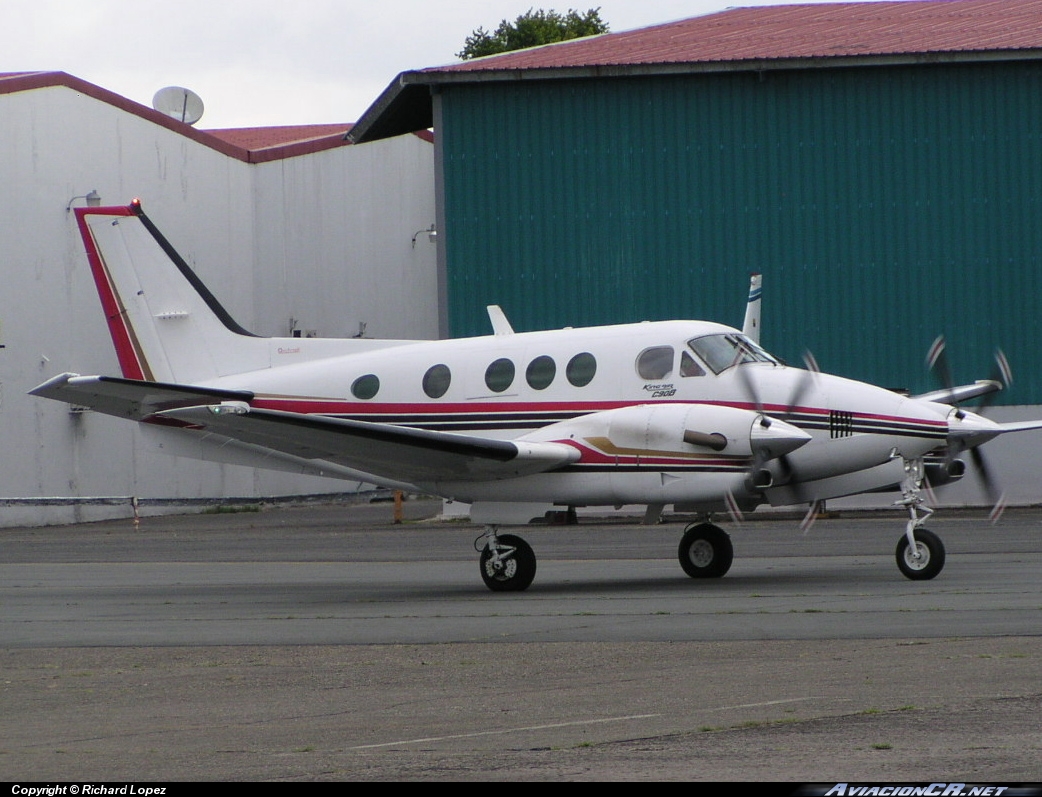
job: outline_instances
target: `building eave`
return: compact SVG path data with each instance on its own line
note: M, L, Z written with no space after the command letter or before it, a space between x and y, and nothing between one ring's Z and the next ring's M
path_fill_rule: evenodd
M402 72L394 79L344 137L352 143L363 143L430 128L433 123L433 96L442 86L529 81L545 81L759 72L832 68L879 67L1042 60L1042 48L1032 49L939 51L836 56L770 58L667 63L617 64L540 68L492 69L457 71L446 68Z

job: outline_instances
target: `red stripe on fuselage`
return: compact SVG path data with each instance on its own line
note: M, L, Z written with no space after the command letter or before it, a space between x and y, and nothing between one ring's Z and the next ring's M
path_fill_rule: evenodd
M439 416L454 416L460 420L479 415L491 416L565 414L578 415L646 404L701 404L757 411L756 406L745 402L705 401L587 401L581 402L549 401L545 402L493 401L482 400L469 403L420 403L416 402L382 403L342 400L316 399L270 395L257 397L250 405L258 408L279 410L307 414L342 415L361 418L387 416L410 416L409 421L397 421L421 423ZM940 431L947 431L947 421L857 412L857 418L894 424L909 424ZM831 410L806 407L795 409L779 406L775 409L769 406L764 408L764 412L782 415L795 413L818 416L827 421Z
M432 415L456 415L462 417L477 414L557 413L569 413L584 414L636 405L644 402L607 401L603 402L514 402L478 401L471 403L381 403L288 397L258 396L250 403L252 407L309 414L344 415L415 415L418 421Z

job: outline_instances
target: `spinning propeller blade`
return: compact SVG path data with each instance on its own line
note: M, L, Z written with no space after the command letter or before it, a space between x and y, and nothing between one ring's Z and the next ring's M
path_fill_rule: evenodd
M994 355L994 360L990 374L989 379L1002 385L1002 389L1008 388L1013 381L1010 365L1002 349L996 348ZM982 415L994 401L998 391L984 395L974 411Z
M805 536L810 530L819 516L821 507L823 502L819 500L813 500L810 504L807 512L801 521L798 527Z
M787 401L786 414L790 413L798 407L800 402L809 389L817 383L820 368L813 354L808 350L803 353L803 360L806 368L793 390Z
M780 415L787 420L798 407L800 402L817 381L820 368L813 354L809 351L805 351L803 357L806 368L793 388ZM747 399L763 417L760 423L765 427L770 425L771 421L767 415L758 389L751 375L752 369L736 364L736 370L738 381ZM785 482L791 484L798 484L798 479L787 453L772 458L777 461ZM756 456L749 470L749 480L752 484L770 457Z
M744 515L732 492L729 489L725 496L725 501L728 513L736 526L740 526L744 519Z
M929 371L933 373L940 382L943 388L951 392L954 386L951 370L946 351L946 342L943 335L939 335L933 342L928 351L926 361Z
M983 453L978 446L969 449L971 461L986 494L988 501L992 508L989 514L989 521L993 526L1000 519L1005 509L1005 494L994 479ZM946 350L945 336L940 335L933 342L928 352L927 359L928 367L939 379L946 390L951 391L954 385ZM1012 372L1007 358L1001 349L996 348L992 367L989 378L1007 388L1012 384ZM975 409L976 413L982 415L993 402L997 391L984 395ZM958 453L949 444L948 451L949 459Z
M993 477L982 452L977 448L971 448L969 454L992 508L989 514L989 522L993 525L999 521L1005 509L1005 493L997 484Z

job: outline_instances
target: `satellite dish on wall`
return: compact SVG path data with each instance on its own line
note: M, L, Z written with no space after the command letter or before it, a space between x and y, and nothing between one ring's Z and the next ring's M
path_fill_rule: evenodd
M203 116L204 106L202 100L196 93L186 88L175 86L169 86L156 91L152 102L153 108L163 114L193 126Z

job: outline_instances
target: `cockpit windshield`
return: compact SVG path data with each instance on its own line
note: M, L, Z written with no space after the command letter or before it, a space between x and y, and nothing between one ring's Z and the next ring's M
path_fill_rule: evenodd
M688 341L688 345L711 370L717 374L735 365L753 362L763 362L777 365L779 362L755 343L743 335L735 333L702 336Z

